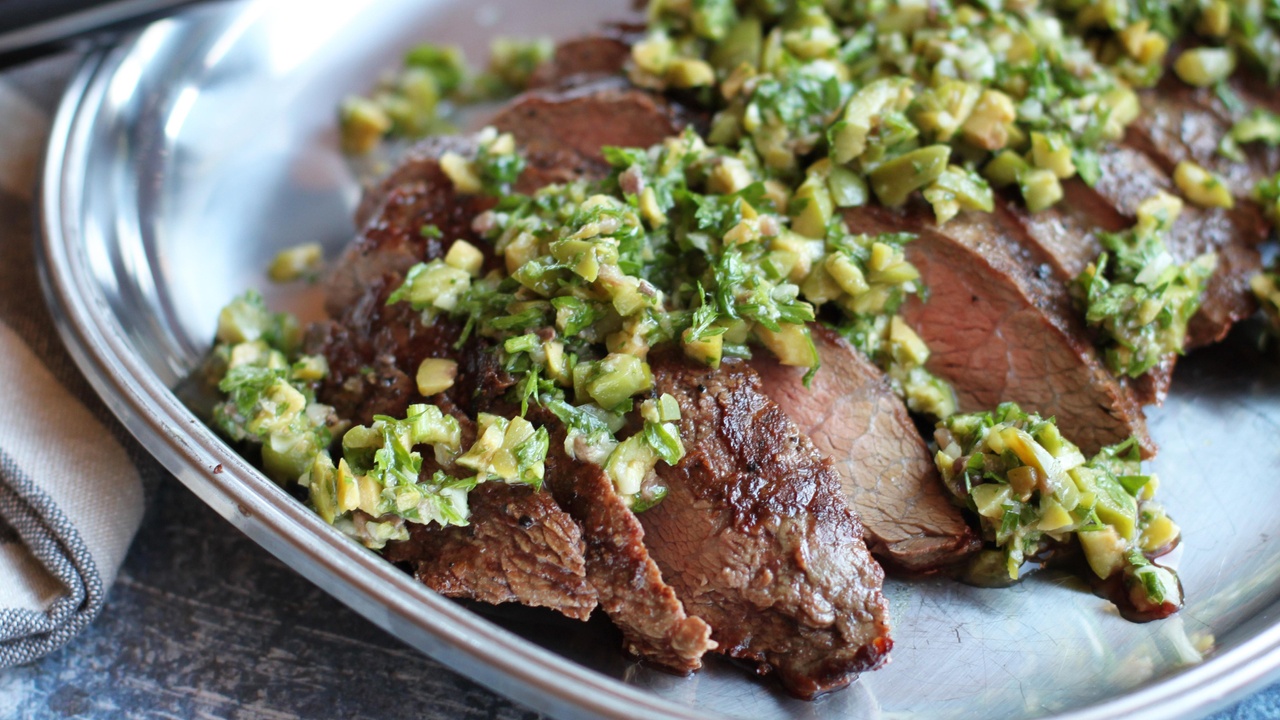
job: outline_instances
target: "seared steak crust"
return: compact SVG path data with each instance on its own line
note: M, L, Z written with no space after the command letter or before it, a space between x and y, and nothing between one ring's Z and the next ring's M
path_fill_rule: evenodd
M566 434L559 419L541 406L531 403L527 418L550 429L550 445L545 470L545 484L557 503L579 524L584 542L587 578L596 592L600 606L623 633L625 650L637 657L676 672L685 673L700 669L702 654L715 647L710 626L701 618L687 612L675 590L669 585L646 547L645 531L600 466L570 458L565 449ZM498 366L493 353L485 350L478 342L462 351L459 381L453 393L460 403L469 403L473 413L490 412L510 416L520 411L502 398L514 383L512 377Z
M686 607L651 555L641 523L614 489L613 483L598 465L572 460L563 451L565 436L562 429L551 435L553 452L547 460L547 484L556 500L581 526L585 541L588 578L596 590L601 607L623 632L625 649L635 656L677 672L688 673L700 668L702 654L716 647L712 630L698 609Z
M455 152L468 157L476 151L472 137L430 137L414 146L395 169L378 183L366 190L356 214L357 236L334 265L329 278L326 309L331 317L338 317L364 290L366 285L387 274L401 274L415 263L430 258L441 257L453 241L460 238L476 242L476 235L471 229L472 218L495 203L489 196L456 194L452 183L440 167L438 160L446 152ZM434 225L441 231L438 238L424 236L421 231L425 225Z
M757 352L750 365L760 374L762 389L812 442L818 452L831 459L846 498L863 523L868 547L879 559L911 572L924 572L955 563L980 548L980 541L946 494L930 454L903 405L881 372L833 330L813 325L812 334L822 365L807 389L803 383L804 369L780 365L772 355Z
M408 304L386 305L386 297L403 282L402 275L389 273L370 282L365 289L336 319L312 324L303 343L307 353L324 355L329 365L329 372L317 393L319 401L335 406L338 416L363 425L372 424L375 415L403 417L409 404L422 401L413 375L421 361L428 357L449 357L460 328L454 323L444 321L426 326Z
M577 84L602 77L621 74L631 55L631 43L637 31L636 27L612 26L600 34L567 40L557 44L552 58L538 68L530 79L529 87L533 89Z
M406 562L413 568L415 577L433 590L450 597L472 599L493 604L516 602L530 606L551 608L571 618L587 620L597 603L595 590L587 580L581 533L575 522L558 507L548 494L528 487L493 482L482 484L469 494L470 525L462 527L410 524L410 540L388 545L383 555L393 562Z
M651 358L655 393L671 393L681 405L680 430L687 454L675 468L660 463L657 473L670 489L664 501L641 514L650 552L688 609L709 621L720 652L759 663L762 671L773 670L791 693L807 698L848 685L859 672L880 666L892 644L888 634L886 602L881 592L883 572L865 549L861 525L842 497L839 480L830 463L761 388L760 378L744 363L729 361L714 371L669 354Z

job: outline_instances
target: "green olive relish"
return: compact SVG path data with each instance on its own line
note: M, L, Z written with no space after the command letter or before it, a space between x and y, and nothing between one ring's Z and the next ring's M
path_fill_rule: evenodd
M1108 366L1117 375L1140 376L1156 365L1168 354L1184 352L1188 323L1200 306L1206 285L1216 266L1216 253L1206 253L1184 264L1175 263L1162 238L1182 210L1182 200L1162 192L1139 205L1136 226L1122 233L1098 233L1105 251L1076 278L1072 288L1079 303L1085 310L1086 321L1096 332Z
M305 471L313 456L328 446L334 432L342 429L329 406L315 402L315 389L329 371L324 357L298 354L300 331L298 323L291 315L269 312L259 294L251 290L227 305L219 315L216 344L206 363L205 371L215 381L223 399L212 408L212 425L232 441L250 443L260 448L264 472L278 482L293 482Z
M856 205L874 197L885 205L898 206L919 189L942 223L963 209L992 210L992 186L1017 186L1031 209L1047 208L1061 198L1060 180L1078 175L1090 183L1098 178L1096 151L1105 143L1119 138L1140 109L1129 82L1109 64L1099 61L1081 37L1066 33L1058 16L1031 3L900 2L690 2L686 0L651 0L648 36L634 45L630 78L640 86L680 90L715 112L709 142L753 148L767 170L777 177L794 177L823 158L859 189L848 197Z
M407 523L467 526L468 522L468 492L483 482L503 482L541 487L549 441L548 431L519 417L508 419L482 413L477 419L476 441L464 453L460 444L461 430L457 419L442 413L435 405L417 404L409 406L404 420L379 415L371 426L355 426L343 434L341 459L335 465L327 449L315 454L310 467L299 479L318 515L372 549L380 549L387 541L408 539ZM454 476L438 468L425 481L422 477L423 457L414 447L430 446L438 466L454 468Z
M468 517L467 492L481 482L496 481L541 486L549 432L520 418L507 419L483 414L479 417L476 443L462 453L459 421L429 404L410 405L405 419L378 416L370 427L353 426L335 416L332 408L315 400L315 389L329 372L324 356L298 354L299 328L292 315L268 312L260 295L251 291L229 303L220 313L216 343L203 371L216 381L223 399L212 408L212 425L228 439L259 448L265 474L281 484L296 482L307 490L310 502L320 516L369 547L379 549L389 540L408 539L405 522L465 525ZM414 448L423 444L432 447L437 465L471 471L461 478L437 470L426 482L420 479L424 459ZM331 439L341 436L342 454L336 466L330 454Z
M959 502L978 516L985 539L996 546L1008 577L1016 580L1023 564L1075 536L1091 569L1101 580L1122 576L1134 607L1141 612L1181 603L1181 590L1175 572L1151 563L1151 559L1173 548L1181 533L1153 498L1159 480L1153 475L1141 475L1139 450L1133 439L1102 449L1094 458L1086 459L1079 448L1061 436L1053 420L1023 412L1016 404L1004 403L991 413L957 414L939 423L935 436L939 447L934 459L948 489Z
M455 241L444 258L413 266L387 303L408 302L430 324L443 315L465 322L460 345L476 334L486 339L517 379L516 394L524 413L532 401L552 409L569 427L566 452L602 464L620 493L639 508L661 499L661 488L640 487L657 462L675 463L683 456L674 404L642 405L644 432L619 442L615 436L638 396L652 388L647 356L652 348L670 343L701 364L717 368L724 357L750 358L753 344L772 352L782 363L818 372L818 356L808 330L820 307L829 304L854 343L884 367L913 408L942 418L956 409L953 390L923 368L929 352L918 336L894 314L908 294L921 292L918 271L905 259L903 248L912 235L850 235L828 198L842 195L828 163L816 163L794 189L772 178L751 148L709 147L695 132L690 131L650 148L605 148L612 171L604 181L548 186L531 195L507 194L473 222L503 267L482 275L483 253L463 240ZM516 154L510 136L482 131L475 157L440 160L458 192L485 192L478 165ZM435 366L419 371L419 386L448 387L451 368Z
M406 53L401 70L384 79L369 96L348 96L338 109L343 149L349 154L367 153L386 137L415 138L457 131L452 121L458 107L480 101L510 97L526 88L534 71L552 56L553 43L545 38L528 40L499 37L491 43L487 70L481 73L471 72L460 48L427 43L416 46Z
M1183 48L1173 62L1173 69L1181 80L1195 86L1211 86L1225 79L1240 61L1263 73L1272 84L1280 80L1280 14L1271 0L1175 0L1171 2L1144 0L1054 0L1053 6L1072 22L1075 30L1091 39L1100 57L1131 83L1142 86L1153 86L1163 72L1166 55L1171 45L1176 43Z

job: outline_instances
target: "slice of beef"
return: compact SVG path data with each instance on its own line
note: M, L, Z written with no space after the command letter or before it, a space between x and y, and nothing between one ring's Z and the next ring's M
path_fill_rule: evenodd
M690 611L709 621L720 652L757 663L761 672L775 671L788 691L806 699L848 685L859 672L881 666L890 648L886 602L882 592L883 572L867 551L858 519L845 502L832 464L764 393L758 376L744 363L730 360L714 371L672 354L651 357L655 393L671 393L681 405L680 432L687 456L675 467L659 464L658 474L669 490L663 502L639 515L651 554Z
M625 26L607 27L599 34L562 41L556 45L552 58L537 69L530 79L529 88L561 87L621 74L630 58L633 30Z
M598 596L600 606L623 633L625 648L631 654L672 671L687 673L701 668L703 654L717 646L712 629L698 607L687 607L651 555L644 528L615 490L612 482L600 466L571 459L563 450L566 434L556 425L551 437L553 451L547 461L547 485L561 507L581 525L586 546L587 575ZM548 424L556 420L548 413L537 420Z
M834 331L815 325L811 331L822 365L807 389L803 382L804 369L781 365L770 353L756 353L750 364L760 375L764 391L810 439L818 452L831 459L846 498L863 523L868 547L881 560L910 572L925 572L956 563L980 548L980 542L946 493L931 456L899 397L893 392L883 374Z
M472 599L493 604L516 602L530 606L550 608L574 619L587 620L597 603L596 592L586 578L583 540L577 524L557 506L548 493L536 491L528 486L491 482L482 484L469 494L470 524L464 527L410 524L410 540L389 544L383 554L388 560L410 564L418 581L448 597Z
M702 654L715 647L707 621L686 610L675 590L669 585L646 547L645 531L600 466L570 458L565 448L566 433L558 417L536 403L529 406L528 420L548 427L551 435L544 482L559 505L580 525L584 542L587 578L596 592L600 606L624 635L624 648L633 655L671 671L685 673L700 669ZM451 395L474 413L490 412L506 416L518 414L521 409L504 398L515 381L477 341L460 352L460 374Z
M1172 73L1168 73L1157 87L1140 93L1142 113L1129 127L1126 134L1126 144L1148 155L1170 174L1179 161L1190 160L1219 175L1238 199L1249 202L1256 182L1280 172L1280 148L1271 148L1259 143L1244 147L1244 162L1233 161L1218 151L1219 143L1234 123L1248 112L1243 108L1228 108L1212 89L1189 87ZM1231 83L1247 107L1263 107L1270 102L1273 90L1264 95L1255 94L1246 81L1237 79Z
M494 205L495 199L482 195L466 195L455 192L453 184L440 168L439 159L447 151L470 157L476 150L474 139L468 136L431 137L410 149L400 164L379 182L365 191L355 217L358 234L332 266L327 281L326 310L331 317L338 317L363 294L369 285L388 275L401 275L415 263L442 256L456 239L465 239L475 244L482 244L471 227L473 217ZM423 235L422 228L432 224L439 230L438 237Z
M1047 262L1045 266L1037 269L1040 276L1050 275L1067 284L1085 270L1088 264L1096 260L1102 248L1097 233L1102 232L1120 232L1133 224L1117 213L1113 207L1082 182L1072 179L1063 183L1064 199L1056 205L1034 213L1029 211L1020 199L1003 195L997 196L996 202L1004 213L1019 225L1027 242L1043 254Z
M406 303L386 304L386 297L403 283L403 275L388 273L369 282L362 293L332 319L316 323L309 327L304 340L304 349L307 353L324 355L330 369L317 393L319 400L335 407L338 416L366 426L379 414L402 418L409 404L426 400L418 392L415 376L418 365L427 357L448 358L461 328L458 324L444 319L434 324L423 324L418 313Z
M1039 270L1048 260L1021 238L1021 228L999 207L995 213L966 212L941 227L935 226L926 208L914 204L902 211L870 206L846 211L846 220L852 232L913 232L918 238L907 245L907 256L919 270L929 293L927 301L912 297L903 307L903 316L931 348L928 369L955 386L962 411L988 410L1005 401L1014 401L1045 416L1055 416L1062 430L1089 454L1134 435L1148 457L1155 452L1141 408L1132 390L1108 371L1092 344L1063 282Z
M582 177L595 178L607 175L609 168L603 158L602 147L611 146L646 148L680 132L692 119L683 109L655 94L631 87L624 78L604 78L562 89L533 90L518 97L497 113L490 121L491 125L514 136L534 168L540 168L548 181L566 182Z

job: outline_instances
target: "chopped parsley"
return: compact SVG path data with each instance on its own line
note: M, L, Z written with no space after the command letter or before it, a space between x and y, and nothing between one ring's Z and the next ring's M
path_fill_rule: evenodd
M1137 226L1125 232L1098 234L1105 251L1076 278L1073 288L1089 326L1095 330L1108 367L1117 375L1141 376L1170 354L1181 354L1184 350L1188 323L1200 306L1206 285L1216 266L1216 255L1208 253L1183 264L1176 264L1161 239L1180 211L1182 202L1164 193L1144 202L1139 209Z

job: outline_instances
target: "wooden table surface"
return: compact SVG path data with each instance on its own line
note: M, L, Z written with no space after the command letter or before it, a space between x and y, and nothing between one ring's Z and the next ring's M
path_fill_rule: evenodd
M100 618L81 637L40 663L0 673L0 718L220 718L288 720L295 718L362 718L392 720L399 718L537 720L540 715L516 705L455 674L377 628L286 567L213 512L177 481L167 477L152 490L148 513Z

